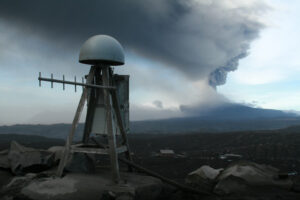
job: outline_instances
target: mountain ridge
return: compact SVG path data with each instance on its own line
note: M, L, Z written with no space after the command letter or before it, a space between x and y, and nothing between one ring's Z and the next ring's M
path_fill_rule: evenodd
M179 133L191 133L195 132L202 133L214 133L227 132L244 131L267 130L271 130L285 128L291 126L295 126L300 125L300 117L299 115L278 110L255 108L249 106L238 104L226 104L228 105L218 107L202 112L201 115L197 115L181 118L174 118L155 120L133 121L130 124L130 133L160 133L164 134L168 133L172 134ZM50 138L54 138L65 139L70 130L71 124L60 123L62 124L56 124L46 125L38 124L34 125L30 124L20 124L9 126L0 126L0 134L20 134L44 136ZM82 134L84 128L84 124L80 123L76 129L75 140L81 140ZM196 109L194 113L198 113ZM192 109L190 108L182 108L185 109Z

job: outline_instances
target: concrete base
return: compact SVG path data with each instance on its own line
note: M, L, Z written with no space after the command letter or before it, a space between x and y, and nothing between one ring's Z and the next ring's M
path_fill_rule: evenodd
M150 200L157 199L161 192L162 188L162 182L158 179L148 176L130 173L121 173L122 183L117 185L112 182L110 171L103 171L93 174L89 174L69 173L62 178L55 177L37 178L32 179L27 185L20 188L19 193L14 195L20 195L29 199L36 200L44 199L55 200L64 200L68 199L77 200L98 200L103 199L103 194L109 193L116 199L124 194L133 198L137 199Z

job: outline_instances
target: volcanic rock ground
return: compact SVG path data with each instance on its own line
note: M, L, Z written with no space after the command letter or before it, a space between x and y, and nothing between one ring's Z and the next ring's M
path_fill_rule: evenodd
M231 153L243 155L242 159L264 164L268 164L278 168L284 174L288 172L300 172L300 150L299 146L300 142L300 136L299 132L273 131L260 131L256 132L244 132L213 134L183 134L171 135L165 134L161 135L155 134L135 134L129 135L129 141L134 154L133 155L135 162L160 174L177 181L183 183L187 174L195 170L203 165L208 165L214 168L223 168L235 160L223 160L218 157L225 153ZM293 178L297 184L293 185L293 190L275 189L271 187L258 187L243 195L239 194L222 197L222 199L300 199L300 186L299 178L296 174ZM42 138L45 143L33 136L17 136L19 142L28 146L49 148L51 146L62 145L64 142L60 140L52 140L49 144L49 140ZM193 195L172 190L172 195L164 196L164 199L204 199ZM12 176L10 173L0 170L0 186L7 184ZM175 156L162 156L158 154L159 150L168 148L174 150ZM2 143L0 139L0 150L8 147L8 142ZM0 135L0 137L5 137L5 135ZM31 141L30 137L34 138Z

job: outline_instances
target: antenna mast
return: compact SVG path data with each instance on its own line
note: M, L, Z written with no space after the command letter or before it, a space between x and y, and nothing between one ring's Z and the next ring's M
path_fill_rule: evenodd
M80 51L79 62L85 64L91 65L89 73L86 77L86 83L82 77L82 82L77 82L76 75L73 81L66 81L64 74L62 80L54 79L52 73L50 78L42 77L41 71L38 78L40 87L42 81L51 82L51 89L55 83L63 84L63 90L65 90L65 84L74 85L75 93L77 90L77 86L82 86L82 93L72 124L71 128L66 141L64 152L59 164L57 175L61 177L65 167L72 153L77 152L93 154L103 154L109 156L111 163L112 179L114 183L120 183L120 178L118 158L118 154L124 153L128 160L132 161L127 138L127 134L129 131L129 75L120 75L114 74L111 66L124 65L124 56L123 49L119 42L110 36L102 35L97 35L88 39L82 46ZM72 144L76 128L78 124L85 102L87 100L87 114L85 122L83 138L81 143L76 145ZM108 140L106 145L96 141L91 145L91 133L98 135L106 135ZM117 141L117 135L121 135L121 141Z

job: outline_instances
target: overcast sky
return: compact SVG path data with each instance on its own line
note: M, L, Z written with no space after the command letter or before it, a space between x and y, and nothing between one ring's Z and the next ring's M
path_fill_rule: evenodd
M87 3L79 0L51 1L28 1L0 0L0 112L0 124L31 123L70 123L72 119L80 97L80 91L75 93L73 87L67 87L64 92L61 85L56 84L52 90L47 82L39 89L37 78L41 70L43 76L49 76L52 72L56 78L61 78L64 73L67 79L73 80L74 76L80 77L88 72L89 67L78 63L78 56L81 44L91 36L98 34L113 35L125 48L126 64L115 68L116 73L130 74L130 102L131 120L138 120L188 116L190 114L180 109L183 105L197 108L215 106L228 102L234 102L248 104L258 107L288 110L300 110L300 61L299 54L300 17L298 13L300 2L295 0L286 1L272 0L267 1L251 0L247 1L231 0L226 1L210 0L194 0L186 1L174 0L154 1L148 0L142 1L91 1Z

